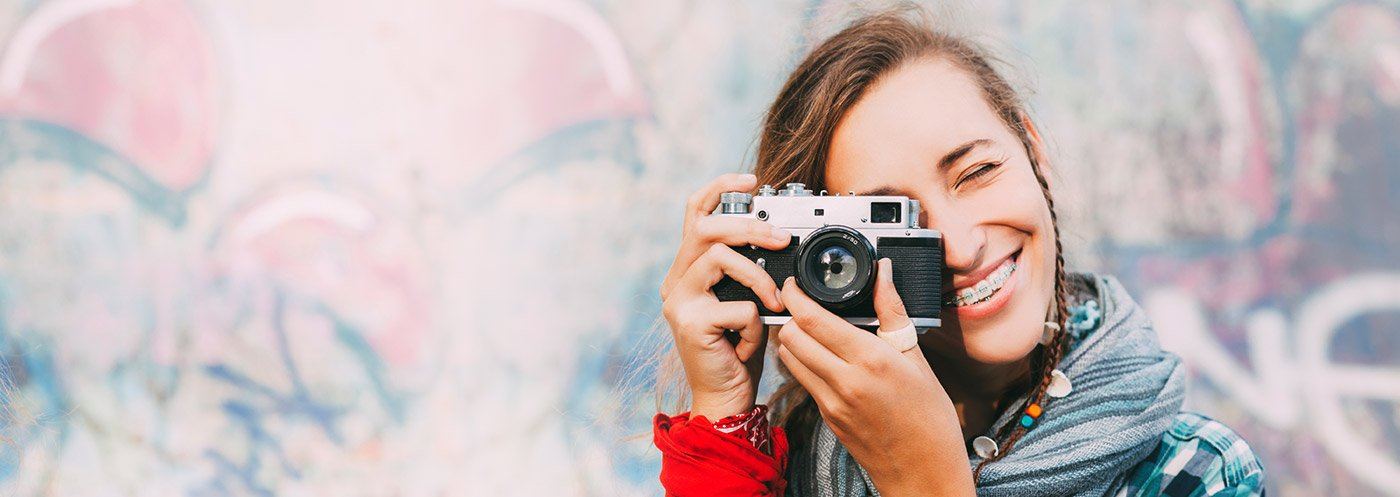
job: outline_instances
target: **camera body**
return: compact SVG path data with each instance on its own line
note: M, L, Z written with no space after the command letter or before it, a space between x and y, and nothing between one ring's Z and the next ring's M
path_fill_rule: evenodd
M941 326L944 279L946 275L942 237L939 231L919 228L920 207L918 201L901 196L871 196L814 194L801 183L788 183L781 191L764 184L756 196L741 192L723 192L717 216L745 217L765 221L792 234L793 240L782 250L769 250L752 246L734 247L736 251L761 266L780 285L791 275L806 294L835 314L858 326L878 326L872 299L878 259L891 258L895 286L915 327L921 331ZM792 318L788 313L769 311L749 288L726 276L711 289L720 301L751 301L756 303L763 323L767 325L782 325Z

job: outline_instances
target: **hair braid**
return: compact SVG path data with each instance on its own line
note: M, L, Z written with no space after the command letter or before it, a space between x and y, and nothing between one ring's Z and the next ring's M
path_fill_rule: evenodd
M1055 283L1054 298L1055 312L1052 318L1059 326L1051 340L1041 352L1039 362L1040 380L1019 411L1024 412L1032 404L1043 404L1047 389L1052 379L1052 373L1058 365L1066 346L1069 289L1065 266L1057 214L1049 185L1041 170L1034 151L1026 138L1027 134L1025 130L1021 130L1022 138L1027 150L1032 170L1042 190L1051 218L1055 244ZM997 454L983 460L974 470L974 481L978 480L981 472L987 464L999 460L1009 453L1015 444L1028 430L1013 419L1013 421L1001 429L997 437L1002 439Z

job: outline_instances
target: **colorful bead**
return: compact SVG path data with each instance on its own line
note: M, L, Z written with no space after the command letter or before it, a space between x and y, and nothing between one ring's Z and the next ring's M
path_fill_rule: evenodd
M1031 404L1026 410L1026 414L1033 418L1039 418L1043 411L1039 404Z
M1021 426L1025 428L1029 428L1033 425L1035 420L1031 416L1027 415L1023 415L1020 420Z

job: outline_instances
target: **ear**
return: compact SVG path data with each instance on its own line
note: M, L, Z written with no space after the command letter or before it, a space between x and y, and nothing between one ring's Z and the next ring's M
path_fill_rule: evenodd
M1034 123L1031 119L1028 114L1022 113L1020 117L1022 126L1025 130L1030 141L1030 153L1033 154L1034 158L1040 173L1045 179L1048 184L1053 182L1053 175L1051 174L1049 157L1043 139Z

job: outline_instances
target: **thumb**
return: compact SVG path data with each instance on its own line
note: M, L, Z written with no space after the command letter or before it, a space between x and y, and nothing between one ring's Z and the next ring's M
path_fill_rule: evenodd
M894 286L892 262L887 258L883 258L878 261L877 276L873 300L880 331L894 331L909 326L911 322L907 315L906 309ZM925 361L921 350L917 346L903 352L906 356L921 362Z

